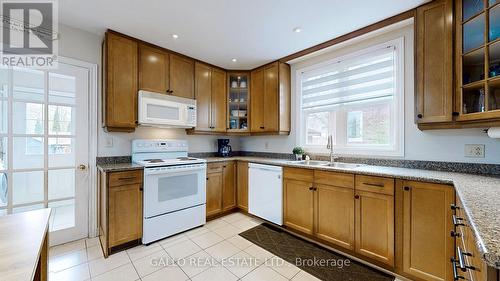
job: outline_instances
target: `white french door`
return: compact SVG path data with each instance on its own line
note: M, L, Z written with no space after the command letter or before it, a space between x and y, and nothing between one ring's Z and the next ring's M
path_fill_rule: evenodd
M20 68L0 69L0 215L8 214L49 207L52 209L49 227L49 244L54 245L86 237L88 233L88 201L89 179L87 163L89 162L89 69L61 59L57 69L39 70Z

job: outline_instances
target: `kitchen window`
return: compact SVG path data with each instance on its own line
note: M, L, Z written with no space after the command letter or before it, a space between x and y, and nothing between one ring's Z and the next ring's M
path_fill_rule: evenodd
M331 60L298 70L299 113L300 117L300 142L308 151L319 153L327 152L326 147L328 135L332 134L334 138L334 150L336 154L349 155L364 155L403 156L404 152L404 62L403 37L395 40L374 46Z

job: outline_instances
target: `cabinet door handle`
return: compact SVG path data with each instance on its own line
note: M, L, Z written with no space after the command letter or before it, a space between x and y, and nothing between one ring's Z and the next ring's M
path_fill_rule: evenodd
M451 210L456 210L461 208L455 205L457 204L451 204L450 206Z
M371 186L376 187L384 187L384 184L374 183L368 183L364 182L363 185Z
M266 127L262 126L261 125L260 129L264 129Z
M312 185L310 188L309 186L309 190L313 190L314 189Z
M458 232L456 232L452 230L450 233L451 237L460 237L460 233Z
M422 114L418 114L417 116L419 119L423 118L423 115Z
M361 197L359 195L355 195L354 197L355 199L359 199Z
M409 191L410 189L410 187L406 186L404 188L405 191Z
M460 279L466 279L462 276L458 275L456 262L455 258L451 258L451 262L453 271L453 279L454 281L458 281Z
M458 226L464 226L466 225L462 222L460 221L463 221L463 218L456 217L456 215L453 215L452 218L453 223L455 227Z
M462 252L462 249L458 246L457 246L458 264L461 270L461 271L466 272L467 270L468 269L475 270L475 268L476 267L467 265L464 259L464 256L472 256L471 254L466 252Z
M118 178L118 180L132 180L136 178L137 177L122 177Z
M208 176L207 178L206 176L206 180L209 180Z
M142 187L138 190L143 191L144 189Z

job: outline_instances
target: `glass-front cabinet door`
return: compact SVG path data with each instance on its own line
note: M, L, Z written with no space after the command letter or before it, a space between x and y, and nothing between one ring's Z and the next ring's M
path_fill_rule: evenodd
M249 110L248 108L250 95L249 94L249 88L250 84L249 77L249 73L228 73L228 115L228 132L249 132Z
M500 5L498 0L462 0L457 2L456 20L457 30L456 34L457 42L456 46L457 50L457 95L456 110L459 114L457 120L461 121L472 120L500 118Z

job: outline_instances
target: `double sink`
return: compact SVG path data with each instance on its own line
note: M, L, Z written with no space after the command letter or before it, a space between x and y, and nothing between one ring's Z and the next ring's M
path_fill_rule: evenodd
M301 161L290 161L286 163L291 164L301 165L314 166L331 167L347 169L352 169L364 166L366 165L364 164L349 163L337 162L320 161L314 160L303 160Z

